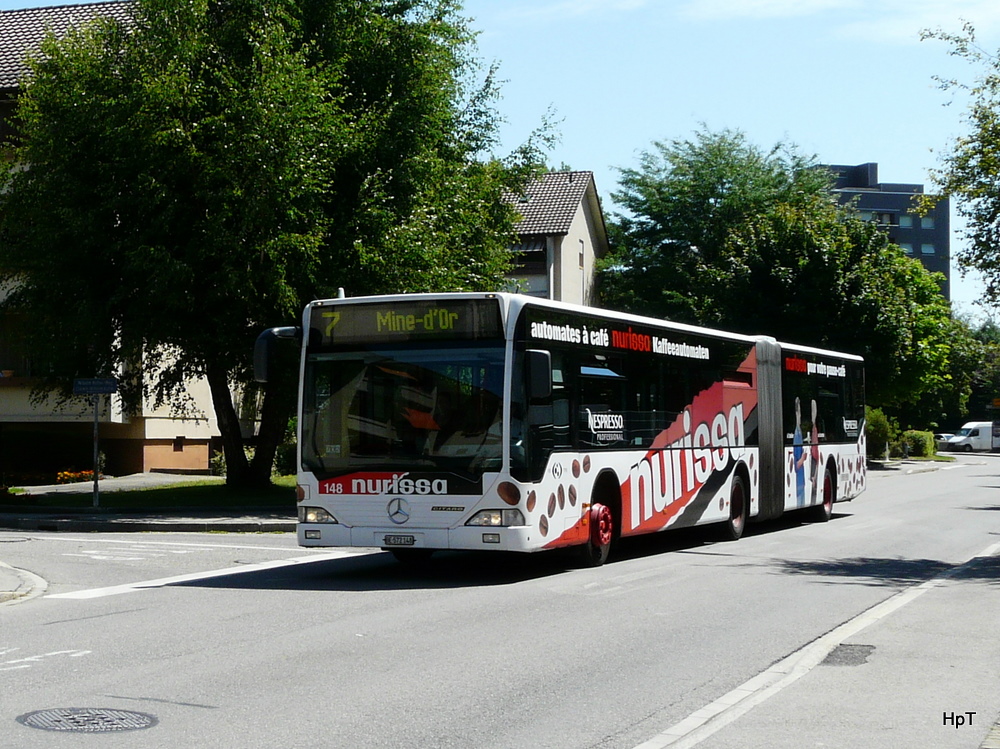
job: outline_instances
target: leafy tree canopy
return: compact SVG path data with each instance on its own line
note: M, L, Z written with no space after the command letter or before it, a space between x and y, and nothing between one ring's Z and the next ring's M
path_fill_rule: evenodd
M968 108L965 116L966 134L957 138L943 155L941 168L932 172L932 177L943 194L956 198L957 210L966 220L965 237L968 243L955 254L960 265L980 272L987 284L987 295L994 306L1000 292L1000 170L1000 56L981 47L976 39L974 27L966 22L961 33L952 34L941 31L924 31L921 38L942 40L951 46L951 54L981 68L981 74L971 86L955 80L938 79L943 89L967 94Z
M483 75L474 58L474 36L452 0L369 0L349 3L318 0L136 0L132 24L103 21L46 43L18 102L20 140L13 163L0 173L0 278L15 286L5 305L31 322L33 351L59 377L126 374L123 393L133 409L145 398L177 404L190 377L208 377L223 438L231 482L264 481L291 406L289 383L270 383L264 395L260 436L252 473L243 456L239 420L230 393L233 386L250 389L249 358L258 331L297 319L304 302L346 287L352 294L495 288L505 273L515 216L503 195L536 171L547 133L544 128L508 159L482 158L495 144L497 88L492 70Z
M922 395L955 386L948 365L956 330L935 276L904 254L874 225L861 221L850 207L842 208L831 191L831 175L784 143L766 152L748 143L739 131L713 132L703 128L690 140L654 143L654 150L643 154L638 168L621 170L620 188L613 198L629 212L613 217L613 250L601 269L602 298L610 306L644 314L862 354L867 360L869 401L877 405L896 405L918 401Z

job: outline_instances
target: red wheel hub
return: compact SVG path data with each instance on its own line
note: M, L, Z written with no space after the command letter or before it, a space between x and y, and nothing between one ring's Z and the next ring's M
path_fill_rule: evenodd
M604 546L610 544L612 538L613 522L612 516L609 508L600 504L595 504L591 509L590 517L591 527L591 542L596 546Z

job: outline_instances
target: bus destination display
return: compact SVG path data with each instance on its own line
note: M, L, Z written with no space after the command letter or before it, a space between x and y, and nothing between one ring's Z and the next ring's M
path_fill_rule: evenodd
M502 334L499 301L494 299L477 299L473 300L404 301L389 303L346 305L318 305L312 309L310 321L310 340L312 345L333 346L373 343L411 342L421 340L473 340L499 338Z

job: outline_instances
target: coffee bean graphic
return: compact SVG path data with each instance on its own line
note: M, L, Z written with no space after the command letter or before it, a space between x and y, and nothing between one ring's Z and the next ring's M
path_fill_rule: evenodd
M575 485L571 485L569 488L569 501L571 506L576 506L577 498L577 490Z
M579 478L581 469L581 465L579 460L574 459L572 463L572 473L574 478Z
M539 521L539 529L543 537L547 536L549 524L548 523L548 519L543 515Z
M562 484L558 488L558 504L560 510L564 509L565 505L565 488Z
M583 464L583 469L584 473L589 473L591 469L592 463L590 455L584 457Z
M509 505L516 506L520 500L520 490L515 484L505 481L498 486L498 493L502 500Z
M526 504L526 508L529 513L533 511L535 507L536 503L536 493L533 489L529 494L527 498Z
M548 511L547 513L548 517L552 517L554 515L556 506L556 496L553 492L550 496L548 503Z

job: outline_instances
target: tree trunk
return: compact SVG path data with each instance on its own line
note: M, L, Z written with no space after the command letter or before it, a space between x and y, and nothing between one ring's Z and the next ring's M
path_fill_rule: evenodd
M208 365L206 374L213 400L214 407L223 443L223 448L226 464L226 483L230 486L248 487L256 485L251 474L249 464L246 457L239 420L232 398L229 382L228 371ZM265 480L269 482L269 475Z
M256 485L262 485L270 481L271 472L278 445L282 442L295 402L296 389L294 382L289 383L280 378L270 380L264 387L263 401L254 457L249 469L252 482Z

